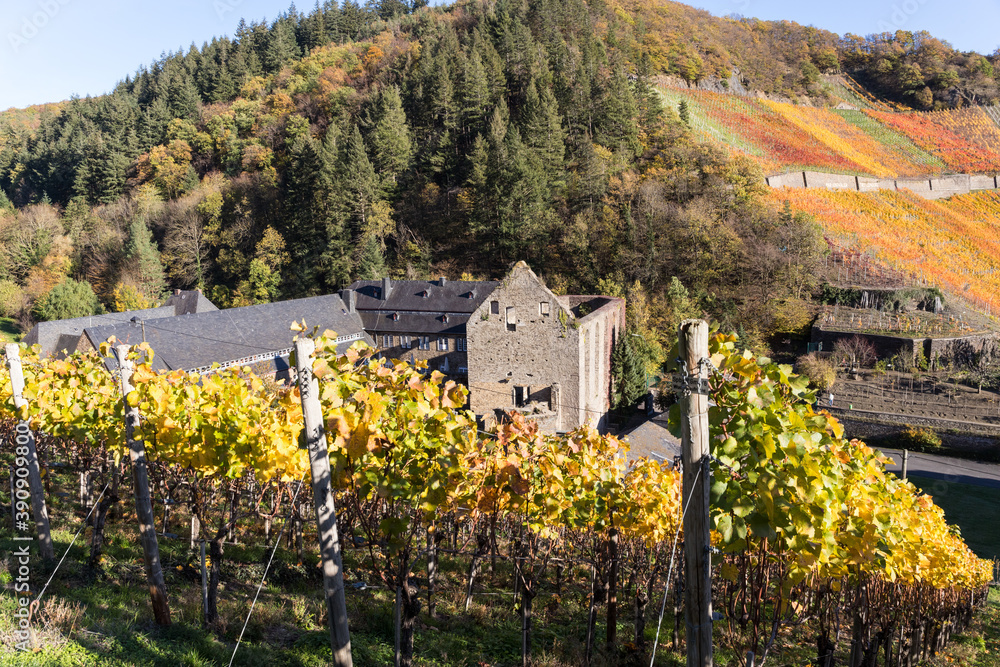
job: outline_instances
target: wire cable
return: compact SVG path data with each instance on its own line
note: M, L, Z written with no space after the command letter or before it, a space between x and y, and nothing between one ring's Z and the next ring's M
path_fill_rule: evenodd
M656 635L651 656L650 667L653 667L664 615L666 600L669 593L678 539L688 509L698 482L703 466L699 465L698 470L696 474L686 502L682 510L681 518L676 531L671 552L671 556L662 604L658 622Z
M108 488L111 483L107 483L102 490L87 516L70 543L59 562L40 592L32 602L30 606L32 616L37 609L42 597L66 558L70 549L86 526L89 519L93 512L98 506Z
M291 500L291 508L282 526L266 566L243 627L241 631L228 667L232 667L234 659L240 645L251 616L271 565L275 554L289 520L295 510L295 502L303 485L305 473L303 473L296 491Z

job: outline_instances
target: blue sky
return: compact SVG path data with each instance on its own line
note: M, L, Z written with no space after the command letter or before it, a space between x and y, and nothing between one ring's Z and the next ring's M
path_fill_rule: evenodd
M73 95L99 95L112 89L117 82L143 65L151 63L164 52L187 47L193 42L199 45L215 36L233 34L241 17L270 20L290 6L289 0L4 0L0 20L0 109L64 100ZM302 10L313 7L313 0L302 0L298 6Z
M288 0L172 0L165 2L146 0L5 0L0 19L0 109L66 99L73 95L98 95L110 90L121 78L156 59L163 52L201 43L216 35L233 34L240 18L270 20L289 6ZM992 53L1000 44L1000 0L842 0L838 2L805 0L696 0L692 3L720 16L735 13L767 19L789 19L838 32L866 34L899 28L910 30L926 29L961 49ZM301 0L299 8L307 11L312 5L311 0Z
M947 41L960 50L992 54L1000 44L1000 0L841 0L834 2L827 0L689 0L689 4L705 9L716 15L737 14L769 20L787 19L806 25L812 25L841 34L850 33L865 35L900 29L912 31L926 30L936 37Z

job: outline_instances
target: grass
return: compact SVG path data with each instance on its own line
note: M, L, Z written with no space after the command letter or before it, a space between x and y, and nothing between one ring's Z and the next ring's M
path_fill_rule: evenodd
M933 497L935 503L945 511L946 520L960 527L964 539L978 556L984 558L1000 558L1000 533L995 529L1000 518L1000 489L922 477L908 474L909 479L919 488Z
M241 545L226 546L219 606L221 620L214 632L201 627L200 573L186 539L160 539L161 554L174 624L166 630L153 625L137 534L127 495L108 525L104 563L98 573L85 568L89 527L73 547L48 590L40 613L33 622L35 652L12 652L12 563L7 555L15 545L5 527L0 536L0 667L83 665L106 667L187 665L204 667L228 664L270 551L254 523L241 528ZM477 595L468 613L463 610L466 560L442 555L439 577L438 618L426 615L426 596L416 628L416 664L420 667L511 667L520 664L520 623L510 595L512 571L501 561L493 577L483 572L484 595ZM235 664L274 667L309 667L330 664L331 656L317 555L307 550L302 563L282 542L238 651ZM567 568L562 589L556 592L550 573L535 603L533 654L535 667L568 667L582 664L591 574L585 567ZM393 664L393 592L377 587L357 550L345 552L345 574L354 663L361 667ZM601 607L594 667L645 665L650 657L631 645L632 618L627 576L624 572L619 598L618 649L603 649L605 607ZM66 549L83 517L72 498L56 494L73 491L73 473L53 471L49 496L57 557ZM811 625L783 628L769 664L792 667L810 664L815 654ZM948 648L954 662L934 664L966 664L986 650L1000 650L1000 629L983 626ZM661 667L684 665L683 653L669 650L672 616L667 613L655 664ZM720 647L721 624L717 628L715 664L723 667L741 664L732 651ZM36 592L53 571L36 560L32 565L32 592ZM647 609L646 639L654 640L659 593ZM173 513L170 530L184 538L186 518L180 511ZM840 642L837 659L843 664L849 643ZM363 580L373 587L361 592L350 584ZM420 581L426 571L420 561L413 571ZM995 622L1000 614L994 605L986 616ZM10 502L4 488L0 484L0 503ZM966 490L949 489L950 495L966 494ZM980 637L986 637L985 650L979 650ZM934 492L932 479L923 486ZM0 469L8 457L0 454Z
M22 334L12 318L4 317L0 319L0 343L18 342L21 338Z

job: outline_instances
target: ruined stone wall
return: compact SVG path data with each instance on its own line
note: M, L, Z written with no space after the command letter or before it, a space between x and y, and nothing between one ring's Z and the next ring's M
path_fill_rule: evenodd
M566 431L585 423L598 428L604 428L609 407L611 352L614 342L624 328L624 299L588 297L584 300L554 296L526 265L519 263L467 322L470 400L471 410L489 422L498 410L513 410L518 390L539 409L547 408L555 416L546 416L541 425L545 430ZM596 309L577 318L571 303L584 303Z
M528 268L516 267L511 273L470 317L467 323L469 370L470 408L489 422L496 410L514 409L515 387L523 387L530 392L530 400L542 400L553 395L552 384L559 384L558 405L551 406L559 413L553 430L569 430L581 423L581 399L582 377L580 362L581 332L575 318ZM508 325L508 308L514 308L511 314L512 324ZM542 304L547 304L548 314L544 314Z

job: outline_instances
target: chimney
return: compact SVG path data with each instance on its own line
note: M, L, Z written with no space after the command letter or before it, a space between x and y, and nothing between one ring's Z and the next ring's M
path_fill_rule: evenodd
M439 278L439 285L443 287L446 283L446 278L442 276L442 277Z
M381 299L383 301L388 299L391 292L391 283L390 278L387 276L382 278Z
M182 290L175 288L173 292L173 293L175 296L180 294Z
M356 312L356 292L351 289L345 289L341 291L341 298L345 305L348 313L352 313Z

